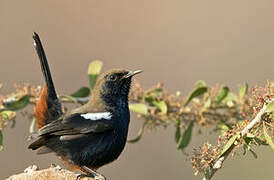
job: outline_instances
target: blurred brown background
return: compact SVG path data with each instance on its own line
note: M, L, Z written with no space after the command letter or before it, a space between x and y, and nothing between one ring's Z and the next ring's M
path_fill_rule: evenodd
M73 92L78 87L88 84L87 74L87 67L90 61L97 59L103 60L104 64L103 70L114 68L143 69L144 73L137 78L146 89L160 81L164 83L166 88L172 93L180 89L185 96L189 92L196 81L202 79L212 85L218 82L234 87L243 82L247 82L251 85L257 83L262 84L267 80L273 80L274 52L274 10L274 1L268 0L232 0L228 1L212 0L117 0L113 1L101 0L49 0L45 1L29 0L20 1L12 0L0 0L0 81L4 86L0 93L7 93L12 91L14 82L27 82L37 85L43 83L38 60L32 45L32 32L37 31L42 38L50 63L57 90L61 94ZM154 132L147 132L141 141L136 144L127 144L126 149L118 161L104 167L100 171L112 180L135 180L139 179L176 180L202 179L193 175L193 171L186 157L176 150L173 135L174 127ZM54 155L39 156L25 148L29 145L26 141L28 134L29 121L19 115L15 129L5 128L4 133L4 149L0 154L0 178L4 179L12 174L22 172L28 165L36 164L43 168L47 167L52 163L60 163ZM257 160L251 156L232 158L225 163L225 168L218 172L214 179L244 179L255 180L260 179L273 180L273 152L269 148L261 147L256 150L259 156ZM215 144L217 136L204 131L204 135L195 135L191 144L188 148L188 152L202 144L206 139ZM139 120L132 118L129 137L134 137L141 124Z

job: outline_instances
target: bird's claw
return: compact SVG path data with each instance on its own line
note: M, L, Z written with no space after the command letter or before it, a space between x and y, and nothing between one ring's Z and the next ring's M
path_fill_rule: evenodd
M79 174L78 176L77 174L76 180L81 180L83 178L88 177L92 177L93 179L94 176L87 174Z
M91 177L95 180L107 180L103 175L99 175L99 174L95 176L94 176L91 174L79 174L78 176L77 174L76 180L81 180L81 178L90 177Z
M94 180L108 180L102 175L98 175L94 177Z

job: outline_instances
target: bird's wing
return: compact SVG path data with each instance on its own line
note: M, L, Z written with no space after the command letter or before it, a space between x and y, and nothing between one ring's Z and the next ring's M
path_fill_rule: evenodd
M71 115L67 117L64 117L54 121L51 123L41 128L37 133L38 136L53 135L73 135L80 134L97 133L101 133L113 129L114 122L113 122L111 114L108 112L105 112L101 113L87 113L83 114L77 113Z

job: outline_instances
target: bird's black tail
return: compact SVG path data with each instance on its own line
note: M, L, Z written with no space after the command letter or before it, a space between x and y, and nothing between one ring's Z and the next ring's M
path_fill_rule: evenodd
M38 34L34 32L33 35L34 42L34 46L38 55L40 62L42 72L45 79L46 85L42 91L40 98L40 100L36 103L35 112L37 127L40 128L45 125L58 118L59 118L62 113L62 108L56 93L53 81L51 75L45 52L44 51L41 41Z
M41 69L43 73L44 78L45 78L48 94L49 98L52 100L56 100L57 98L57 97L53 81L52 80L52 79L49 67L45 52L44 51L39 35L35 32L33 33L34 45L34 46L38 55L40 61Z

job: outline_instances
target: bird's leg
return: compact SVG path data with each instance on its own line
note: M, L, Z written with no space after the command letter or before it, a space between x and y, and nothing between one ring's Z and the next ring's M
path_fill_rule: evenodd
M83 177L90 176L91 176L95 179L93 180L107 180L103 175L98 173L99 172L94 171L91 169L85 166L81 166L81 167L84 171L88 173L87 175L81 174L78 176L77 175L77 180Z

